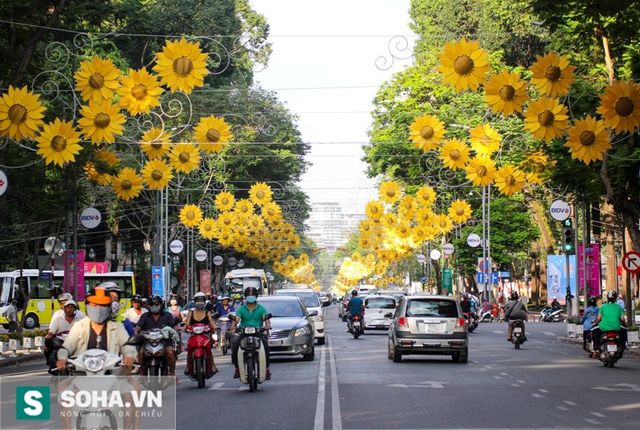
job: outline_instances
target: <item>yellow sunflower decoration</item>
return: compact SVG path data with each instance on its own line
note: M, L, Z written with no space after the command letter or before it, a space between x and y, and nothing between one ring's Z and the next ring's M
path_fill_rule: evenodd
M8 92L2 95L2 99L0 99L0 136L7 136L18 141L24 138L30 138L34 137L37 130L44 124L43 117L43 113L45 109L39 101L39 96L28 91L26 86L19 89L10 86Z
M567 107L561 104L557 98L542 97L538 100L531 102L528 109L524 114L524 128L528 131L537 139L542 139L549 143L552 139L560 137L565 129L568 127L569 118L567 114Z
M446 132L444 123L440 121L437 117L424 114L422 117L416 117L414 121L410 126L410 138L413 142L415 147L424 151L434 150L443 140L445 132Z
M187 204L181 209L179 217L182 224L189 228L194 228L198 226L202 222L203 218L203 214L201 209L197 205L193 204Z
M398 205L398 212L402 218L407 219L411 219L415 213L418 208L418 204L413 196L407 195L401 199Z
M453 222L451 218L445 214L437 214L435 221L434 226L437 232L444 235L448 233L452 230L454 226Z
M532 73L531 84L535 85L539 91L552 97L560 95L567 95L572 84L575 82L573 73L576 68L570 64L566 56L559 56L552 51L542 56L538 55L537 60L530 68Z
M224 191L217 194L215 198L215 205L219 210L224 212L232 209L235 204L235 199L234 195L226 191Z
M65 163L75 161L75 156L81 151L82 147L79 143L81 138L80 134L75 128L71 122L61 120L56 118L53 123L44 125L40 134L36 139L38 143L38 149L37 153L45 159L45 163L57 165L62 167Z
M461 224L467 221L472 214L472 210L470 205L464 200L459 199L452 202L449 208L448 213L450 218L454 223Z
M125 200L129 200L138 196L143 187L143 182L141 177L136 172L136 171L130 168L124 168L118 175L112 177L112 188L118 198Z
M112 180L112 175L107 171L115 169L117 165L121 160L112 152L105 149L100 149L94 153L95 162L91 161L87 162L84 168L85 173L88 179L99 185L109 185Z
M148 114L152 108L160 106L160 101L159 97L164 90L161 88L155 75L151 75L145 68L139 70L129 69L129 76L122 76L121 80L122 86L116 91L120 96L120 106L128 110L131 115Z
M420 188L416 194L416 199L419 205L425 207L431 206L435 203L436 197L436 193L432 187L426 186Z
M239 216L243 217L247 217L253 213L254 209L254 204L248 199L241 199L236 202L234 208L234 212Z
M507 164L499 168L494 175L494 180L495 184L501 193L507 196L509 196L520 191L526 183L526 179L525 174L514 166L509 164Z
M371 201L365 206L365 211L367 215L370 219L380 219L384 213L384 209L382 203L379 201Z
M94 101L98 103L105 101L111 102L120 84L119 80L121 72L113 63L111 59L103 59L95 55L92 60L81 62L79 70L75 73L74 78L76 82L76 87L80 92L81 97L85 102L90 101Z
M470 148L463 142L456 138L446 140L440 149L440 154L439 156L445 166L450 169L454 170L463 168L470 158L469 156Z
M521 80L521 73L517 72L510 72L505 69L498 74L492 74L485 86L485 101L490 105L493 112L497 113L501 113L506 116L516 113L522 112L524 103L528 100L525 81Z
M495 162L487 156L479 156L471 159L466 167L465 167L467 179L477 186L486 186L493 180L493 176L496 170Z
M221 118L212 115L206 118L202 118L194 130L194 139L200 149L208 153L217 153L221 152L224 146L228 145L232 135L230 131L230 126Z
M236 221L236 215L232 212L224 212L219 215L217 220L218 224L221 229L229 229L233 227L235 225Z
M217 223L215 219L209 218L204 218L201 222L198 227L200 235L205 239L210 240L214 239L217 233L219 233Z
M383 215L382 220L383 225L388 228L392 228L397 224L398 220L395 214L391 213L387 213Z
M177 172L188 173L198 168L201 158L198 148L195 145L187 143L181 143L173 146L169 154L169 158L172 166L174 167Z
M481 124L470 130L470 141L472 149L480 156L490 156L500 148L500 143L503 141L501 136L490 124Z
M612 85L607 87L605 93L600 95L600 105L596 111L601 115L605 125L619 133L627 132L632 134L635 128L640 125L640 86L630 81L626 82L615 81ZM4 128L1 124L0 128Z
M159 190L167 187L170 181L173 177L173 174L170 165L162 159L153 159L146 162L141 172L144 181L147 185L149 189Z
M440 63L437 70L444 76L443 84L453 85L458 93L468 88L475 91L480 84L484 82L486 73L489 72L488 53L484 50L480 48L480 43L476 41L467 41L465 37L463 40L445 43L444 53L439 55Z
M418 210L414 215L414 219L417 225L425 227L429 227L434 220L435 214L432 209L427 207L423 207Z
M168 136L161 130L157 128L153 128L143 134L141 148L144 154L150 159L161 158L168 154L171 147L171 144Z
M382 200L387 203L392 204L396 202L400 199L402 191L400 186L397 182L393 181L386 181L381 184L379 193Z
M206 68L207 54L203 54L198 43L192 43L183 38L176 42L167 41L162 53L157 53L157 63L153 69L161 78L161 84L166 85L174 92L179 90L187 94L191 93L194 87L204 86L204 77L209 73Z
M264 183L259 182L252 185L249 192L250 200L255 204L259 206L263 206L271 201L272 197L272 192L271 187Z
M610 141L610 132L606 129L603 121L599 121L589 115L584 119L575 120L573 126L567 130L568 139L565 145L570 149L571 154L573 159L578 159L588 165L591 161L602 160L604 152L612 148Z
M115 142L115 136L122 134L124 129L125 116L120 111L119 106L105 99L102 102L90 101L88 106L81 106L80 113L82 117L78 120L78 124L83 131L83 135L95 144L99 144L103 142L111 144Z
M274 202L266 203L262 208L261 213L263 218L272 224L274 220L278 220L282 218L281 208L278 204Z

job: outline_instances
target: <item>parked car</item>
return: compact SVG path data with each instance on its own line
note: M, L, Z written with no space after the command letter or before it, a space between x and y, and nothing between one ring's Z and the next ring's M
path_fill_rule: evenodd
M452 297L440 296L407 296L400 299L388 333L388 359L401 363L403 355L418 354L451 355L454 362L467 363L469 342L467 328L459 302Z
M315 356L313 319L317 314L317 310L308 310L304 305L301 299L295 296L266 296L260 298L260 302L272 316L270 322L271 326L268 341L271 356L284 355L302 355L305 361L313 361Z
M320 302L323 307L330 306L332 302L330 294L325 292L316 292L317 295Z
M315 315L312 318L314 326L315 332L314 336L320 346L325 344L325 330L324 311L315 291L310 288L283 288L275 291L275 296L280 296L287 295L299 297L302 301L309 312L316 311Z
M365 314L364 315L364 326L365 330L377 329L382 330L388 329L391 323L395 308L396 308L396 300L393 296L387 295L372 295L364 297Z

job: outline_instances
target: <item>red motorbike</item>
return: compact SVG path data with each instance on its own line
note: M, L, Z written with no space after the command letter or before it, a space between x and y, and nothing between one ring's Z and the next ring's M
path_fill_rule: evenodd
M211 327L205 324L195 324L186 328L186 331L191 334L187 344L187 365L184 373L192 380L197 381L199 389L205 387L205 379L211 378L216 372L213 371L213 364L212 343L210 335Z

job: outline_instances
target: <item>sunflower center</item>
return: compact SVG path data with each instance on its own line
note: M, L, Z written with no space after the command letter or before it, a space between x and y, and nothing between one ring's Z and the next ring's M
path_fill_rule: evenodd
M141 84L137 84L132 88L131 93L132 97L133 97L138 100L143 100L147 95L147 88L145 85Z
M102 75L98 73L93 73L95 74L92 74L88 81L89 85L95 90L101 89L104 85L105 80L103 76Z
M510 174L505 177L505 184L510 187L514 186L516 182L516 181L513 175Z
M634 111L635 106L633 102L630 98L626 97L620 97L615 104L615 108L616 114L623 118L631 115Z
M464 215L465 211L464 208L460 207L458 207L455 211L456 215L460 216Z
M191 59L187 57L183 56L176 59L173 63L173 69L175 74L181 77L188 76L192 72L193 68L193 63Z
M224 205L228 205L229 203L229 199L226 197L224 197L221 199L221 203Z
M487 175L488 170L486 166L482 165L481 165L476 168L476 173L479 177L483 177Z
M221 134L217 129L212 128L207 130L206 136L207 140L211 142L217 142L220 140Z
M538 116L538 120L541 125L545 127L548 127L553 125L555 118L554 114L552 112L548 110L543 110Z
M387 189L386 192L387 197L392 198L396 195L396 194L395 190L391 189Z
M372 206L370 210L372 214L373 213L378 213L379 210L378 207L374 206ZM389 195L389 193L387 190L387 195Z
M204 226L204 230L208 232L212 230L212 226L209 224L205 224Z
M456 149L454 149L450 151L449 156L451 159L455 161L460 159L461 155L461 154L460 150Z
M579 136L579 140L582 145L585 146L591 146L595 143L596 139L595 135L592 131L588 130L584 130L586 131L581 132Z
M151 173L151 177L154 181L158 181L162 179L163 177L163 173L161 170L157 169L156 169Z
M514 99L516 92L514 87L510 85L506 85L502 86L499 92L500 98L504 101L509 101Z
M62 136L58 135L55 135L51 141L51 146L54 151L59 152L63 152L66 148L67 143L66 139Z
M445 228L447 226L447 222L445 221L440 221L440 223L439 223L442 228Z
M453 64L455 72L459 75L464 76L469 75L472 71L474 67L474 61L469 57L465 55L461 55L455 59Z
M103 129L108 127L110 123L110 118L108 114L104 113L101 113L97 114L94 120L94 125L98 128L99 128Z
M256 193L256 197L259 199L263 199L265 198L265 194L263 190L258 190Z
M408 202L406 204L405 202L404 208L407 210L411 210L412 208L412 204Z
M21 124L26 119L27 115L27 110L23 105L15 104L10 107L8 112L8 116L12 123L17 124Z
M434 135L435 131L431 126L423 126L420 131L420 136L425 139L429 139Z
M195 218L195 213L192 211L188 211L186 215L186 218L189 220L194 220Z
M181 152L178 158L179 158L180 162L185 163L189 162L190 158L190 157L189 153L185 152Z
M151 147L156 150L160 150L162 148L163 144L164 143L157 141L153 141L155 142L151 143Z
M127 179L124 179L121 184L121 188L126 191L130 190L133 188L133 184L131 180Z
M271 208L270 207L267 211L267 214L270 216L274 216L275 214L275 210Z
M232 220L228 218L225 218L223 222L226 225L230 225Z
M559 80L561 78L562 72L560 68L556 66L548 66L545 72L545 78L550 81L555 82Z

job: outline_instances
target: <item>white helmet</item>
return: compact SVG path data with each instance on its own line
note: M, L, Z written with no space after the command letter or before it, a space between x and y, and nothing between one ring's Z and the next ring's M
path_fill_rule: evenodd
M199 299L206 300L206 296L204 292L196 292L193 297L193 301L195 301Z

